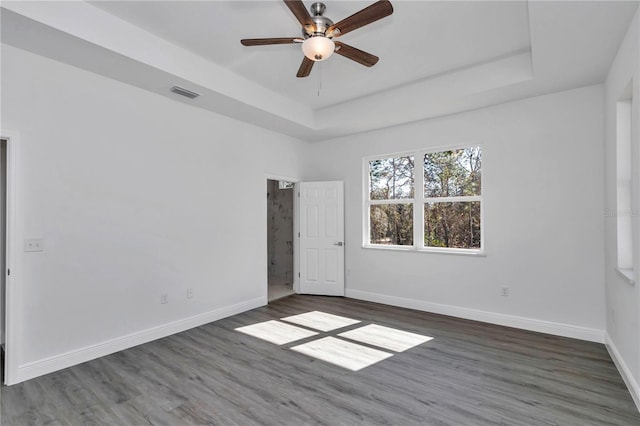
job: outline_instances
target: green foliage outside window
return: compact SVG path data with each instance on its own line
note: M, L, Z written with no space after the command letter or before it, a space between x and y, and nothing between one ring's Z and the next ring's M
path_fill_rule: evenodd
M414 224L423 219L424 229L423 241L415 244L424 247L474 249L481 249L481 171L482 155L480 146L467 148L425 153L423 157L423 182L416 182L415 157L411 155L369 160L369 243L379 245L414 246ZM416 183L418 188L423 188L423 194L418 193L419 204L415 205L415 193ZM420 208L420 199L425 204Z
M479 147L472 147L462 149L424 154L424 193L425 197L440 197L473 196L481 195L481 151Z
M370 211L370 240L372 244L407 246L413 246L413 204L385 204L381 205L372 205Z
M472 197L481 195L481 147L469 147L462 149L441 152L427 153L424 157L424 193L425 197L424 220L424 247L439 247L477 249L481 248L480 220L481 214L479 201L458 201L438 202L438 198L447 197Z
M374 160L370 162L370 200L380 200L410 198L414 198L414 158L406 156L402 157Z
M424 218L425 222L424 231L424 243L425 247L441 247L475 249L479 249L481 244L480 235L480 202L454 202L450 203L426 203L424 210Z
M369 193L371 200L387 200L410 199L414 198L414 157L408 156L398 157L374 160L369 163L370 184ZM372 244L409 246L413 245L413 204L379 204L370 206L370 240Z

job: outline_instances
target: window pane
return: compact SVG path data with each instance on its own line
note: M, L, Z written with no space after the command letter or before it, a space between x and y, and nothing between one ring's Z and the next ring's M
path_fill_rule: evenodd
M414 158L410 156L392 158L369 161L370 192L370 199L375 200L393 199L414 198Z
M481 147L470 147L462 149L431 153L427 153L424 157L424 163L425 197L448 197L481 195Z
M481 236L480 231L480 202L457 202L451 203L446 202L442 203L426 203L424 216L425 220L425 236L424 241L425 247L440 247L474 249L480 249Z
M385 205L372 205L370 209L370 244L413 246L413 204L387 204Z

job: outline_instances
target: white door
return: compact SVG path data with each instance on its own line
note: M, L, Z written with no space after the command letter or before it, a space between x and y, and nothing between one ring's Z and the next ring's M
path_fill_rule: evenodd
M343 181L332 181L330 182L306 182L298 184L299 193L300 231L299 245L300 261L300 282L299 293L306 294L344 296L344 214Z

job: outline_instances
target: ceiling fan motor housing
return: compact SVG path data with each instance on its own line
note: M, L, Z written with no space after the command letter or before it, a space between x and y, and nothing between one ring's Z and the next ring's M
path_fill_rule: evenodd
M317 36L325 36L330 38L333 36L326 33L327 29L332 25L333 25L333 21L322 15L326 9L325 4L320 2L316 2L311 5L310 9L311 13L311 18L316 25L307 25L302 27L302 33L305 39L310 37Z

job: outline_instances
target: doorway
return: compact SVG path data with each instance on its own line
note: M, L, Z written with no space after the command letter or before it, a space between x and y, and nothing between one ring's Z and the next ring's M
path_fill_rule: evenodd
M4 272L7 268L6 261L6 246L7 210L7 139L0 139L0 271L4 271L0 274L0 344L4 353L5 348L5 322L6 280L6 275Z
M7 139L0 138L0 346L1 378L3 384L6 376L5 367L5 345L6 335L5 331L6 325L6 311L5 307L6 303L6 274L3 272L7 270L7 264L6 260L7 256L7 237L6 239L7 222Z
M269 302L294 294L294 191L295 183L287 181L267 179L267 228L268 296Z

